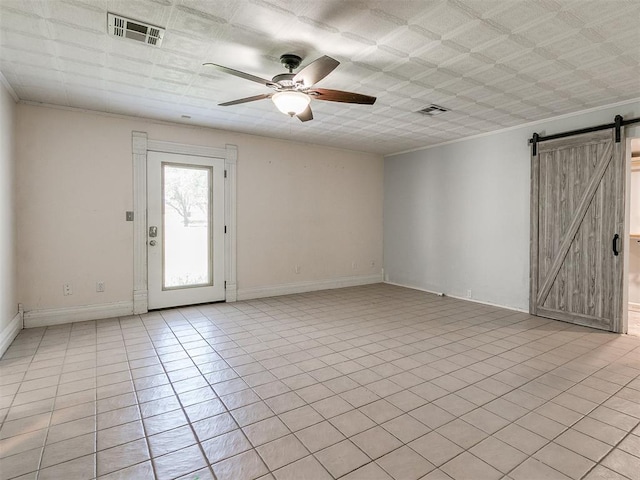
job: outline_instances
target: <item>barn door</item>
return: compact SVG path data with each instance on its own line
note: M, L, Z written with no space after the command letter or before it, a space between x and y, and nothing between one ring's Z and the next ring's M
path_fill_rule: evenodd
M612 129L594 133L579 135L538 144L537 155L532 156L530 313L536 315L617 332L622 329L623 261L625 244L624 219L625 180L624 165L624 139L616 143Z

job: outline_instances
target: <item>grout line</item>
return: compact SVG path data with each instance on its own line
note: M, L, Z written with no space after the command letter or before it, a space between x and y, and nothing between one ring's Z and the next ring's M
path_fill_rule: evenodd
M57 395L60 385L60 381L62 377L64 369L64 359L68 350L71 337L71 333L73 326L68 329L69 332L66 344L65 351L61 365L61 371L58 377L58 381L56 387L56 392L53 398L53 401L49 417L47 424L47 430L41 452L37 470L36 471L36 480L40 477L40 473L42 469L42 461L43 463L45 449L47 448L47 442L49 435L51 427L51 423L55 409L55 404L57 399ZM50 327L46 327L45 331L43 333L43 340ZM36 351L39 350L42 340L41 341Z

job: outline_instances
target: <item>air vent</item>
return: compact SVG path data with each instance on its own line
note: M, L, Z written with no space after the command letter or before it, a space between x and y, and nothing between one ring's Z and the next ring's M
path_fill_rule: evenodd
M138 21L110 13L108 13L108 28L109 34L118 37L125 38L144 43L158 47L160 46L164 35L165 29Z
M441 106L434 104L432 104L427 107L417 112L418 113L428 116L434 116L439 115L448 111L450 111L449 110Z

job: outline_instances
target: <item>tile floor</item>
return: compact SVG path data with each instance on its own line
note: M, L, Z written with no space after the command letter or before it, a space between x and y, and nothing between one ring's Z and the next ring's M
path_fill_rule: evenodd
M382 284L226 304L212 304L129 317L22 331L0 362L0 479L211 479L344 480L489 479L640 479L640 338L610 334L501 309Z

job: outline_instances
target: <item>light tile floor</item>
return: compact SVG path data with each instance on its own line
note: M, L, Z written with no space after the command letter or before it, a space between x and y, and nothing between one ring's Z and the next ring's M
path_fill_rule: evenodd
M344 480L489 479L639 479L640 471L640 338L616 335L510 311L387 285L376 285L249 301L168 310L139 316L23 330L0 362L1 387L0 408L0 479L211 479Z

